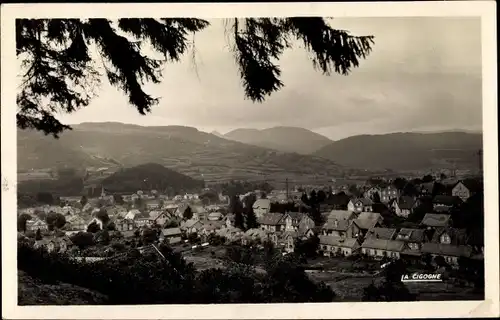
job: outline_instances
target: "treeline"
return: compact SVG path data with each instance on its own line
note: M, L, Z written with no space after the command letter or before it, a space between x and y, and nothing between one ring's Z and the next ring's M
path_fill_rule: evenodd
M40 192L44 192L49 193L56 194L60 196L70 196L81 195L84 189L84 180L80 177L69 176L69 177L64 176L56 179L36 180L31 180L23 181L18 184L18 193L31 195L35 195Z
M161 165L153 163L149 163L129 168L123 169L104 179L101 183L108 192L119 193L135 192L138 190L156 190L169 193L173 195L184 192L197 191L205 186L205 181L195 179L167 168Z
M308 278L304 271L292 258L275 255L266 265L266 273L258 273L252 266L240 263L230 263L226 269L210 269L197 272L191 263L187 263L180 254L162 244L159 249L163 257L153 252L142 255L135 249L131 249L123 257L89 264L75 262L66 256L48 253L43 250L36 250L20 242L18 249L18 269L24 271L33 277L47 283L63 282L79 286L102 293L108 297L106 304L111 305L144 304L195 304L218 303L264 303L331 302L335 296L334 292L322 283L316 284Z
M212 186L213 189L216 190L224 195L230 196L241 195L259 190L265 193L270 193L275 187L267 182L254 182L239 180L230 180L232 181L222 183Z

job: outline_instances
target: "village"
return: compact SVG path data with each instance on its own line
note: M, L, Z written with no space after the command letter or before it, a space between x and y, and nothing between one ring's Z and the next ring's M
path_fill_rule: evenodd
M327 269L329 260L350 259L374 261L380 263L401 259L415 266L432 265L436 269L446 266L457 270L464 261L482 261L484 252L482 231L464 224L461 211L471 210L467 205L474 196L482 194L480 181L472 179L449 181L436 180L416 185L416 196L408 196L391 181L361 187L357 197L351 193L345 185L334 191L317 191L326 195L316 206L310 203L311 194L307 195L305 190L275 190L267 194L258 190L233 198L220 194L214 203L208 204L197 194L178 195L169 199L155 191L138 191L134 194L119 196L107 195L103 188L99 198L72 197L60 198L61 204L20 209L18 213L18 240L28 242L36 248L44 248L48 251L67 254L80 261L91 262L114 258L133 248L142 250L163 243L180 252L200 269L217 266L220 259L215 253L225 246L261 247L266 242L270 243L284 255L304 250L296 247L301 243L313 242L313 256L323 257ZM235 211L233 201L239 201L241 209L252 213L257 221L252 222ZM244 199L253 194L251 209L245 207L249 202ZM423 211L421 217L415 220L416 211ZM316 207L320 214L315 216L311 207Z

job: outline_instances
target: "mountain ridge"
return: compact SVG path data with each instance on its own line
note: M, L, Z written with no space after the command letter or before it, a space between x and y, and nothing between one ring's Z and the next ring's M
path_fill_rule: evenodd
M393 170L415 170L429 168L450 167L471 169L478 166L477 151L482 149L482 133L451 132L431 133L423 133L408 132L404 133L397 133L370 135L358 135L335 141L314 153L314 155L334 161L344 166L348 162L351 166L370 169L378 169L389 168Z
M225 134L224 137L228 139L244 143L272 149L285 152L292 152L305 155L310 154L318 150L333 141L322 135L307 129L299 127L283 126L276 126L269 128L263 129L241 128L233 130Z
M263 148L221 138L192 127L175 126L145 127L134 125L114 123L91 123L93 124L74 125L73 130L62 133L58 140L36 132L18 130L18 171L63 166L103 167L108 165L101 159L109 159L117 165L125 167L137 166L146 163L157 163L168 168L196 179L204 180L208 182L225 181L232 179L283 181L287 178L308 180L318 176L325 178L342 174L343 168L329 160L318 157L289 153ZM45 152L45 145L51 146L51 152Z

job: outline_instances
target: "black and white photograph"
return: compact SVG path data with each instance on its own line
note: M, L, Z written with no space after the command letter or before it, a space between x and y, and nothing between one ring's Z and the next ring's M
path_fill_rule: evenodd
M250 4L60 4L2 5L2 255L4 292L10 296L8 319L30 314L30 318L104 316L86 308L71 312L71 307L117 308L125 319L157 307L154 317L180 317L183 310L198 318L240 318L353 317L358 304L366 318L399 312L400 316L499 316L498 163L496 80L495 3L489 1L443 2L398 3L390 12L390 3L342 4Z

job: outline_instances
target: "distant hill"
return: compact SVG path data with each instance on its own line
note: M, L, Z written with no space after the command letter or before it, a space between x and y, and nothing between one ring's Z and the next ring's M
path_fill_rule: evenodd
M333 142L326 137L306 129L295 127L285 127L281 126L261 130L253 129L237 129L225 134L224 137L228 139L244 143L277 150L285 152L293 152L301 154L310 154Z
M216 136L220 138L224 138L224 135L220 133L219 132L214 130L214 131L211 132L211 134Z
M220 138L212 134L199 131L195 128L178 126L145 127L119 123L85 123L73 126L73 130L62 133L60 139L56 140L50 136L23 130L18 130L18 171L63 166L83 166L106 167L117 166L128 167L151 163L156 163L193 178L210 182L226 181L232 179L241 179L259 181L279 181L284 182L286 178L297 182L323 179L330 182L331 177L341 175L344 169L332 161L321 158L277 151ZM50 145L50 152L46 152L47 148L41 146Z
M195 179L167 168L159 164L150 163L123 169L102 180L102 185L107 192L134 192L142 188L149 190L165 190L170 189L180 193L182 191L187 192L193 190L198 190L204 187L204 181Z
M314 153L314 155L326 158L342 165L370 169L377 169L388 168L394 170L425 170L435 167L446 167L450 168L454 166L459 169L477 169L478 163L477 151L482 148L482 134L461 132L447 132L443 133L396 133L380 135L365 135L355 136L333 142Z

